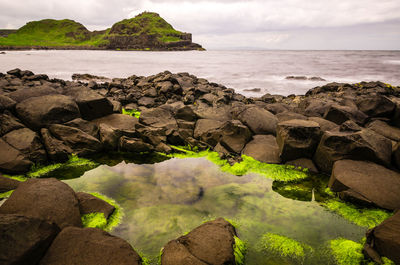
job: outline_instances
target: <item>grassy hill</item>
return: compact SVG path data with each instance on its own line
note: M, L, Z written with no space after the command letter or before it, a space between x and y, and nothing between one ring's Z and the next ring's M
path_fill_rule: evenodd
M29 22L14 33L10 34L6 37L0 37L0 48L8 46L15 47L21 46L46 47L89 47L107 49L172 49L176 48L183 49L200 49L202 46L191 43L191 34L178 31L156 13L144 12L135 17L130 19L126 19L116 23L109 29L91 32L86 27L79 23L69 19L59 20L47 19Z

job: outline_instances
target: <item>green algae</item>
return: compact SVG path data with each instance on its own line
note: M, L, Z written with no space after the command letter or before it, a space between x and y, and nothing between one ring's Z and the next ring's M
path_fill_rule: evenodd
M361 264L364 260L364 256L362 253L363 245L360 243L354 242L354 241L342 238L340 238L330 241L330 247L332 251L332 253L336 260L338 264L339 265L357 265Z
M170 156L180 158L193 158L206 157L207 159L220 167L221 171L229 173L237 176L241 176L246 174L253 173L259 174L267 178L284 182L290 182L302 180L306 179L310 176L307 172L296 170L293 166L273 164L264 163L256 160L250 156L242 155L242 161L231 165L227 162L229 161L220 158L218 153L207 150L198 152L188 150L184 147L170 146L175 149L181 152L179 153L175 153Z
M21 175L10 175L4 174L1 176L16 180L22 182L23 182L29 179L30 178L25 177L27 176Z
M0 200L2 200L2 199L10 197L14 190L12 190L2 193L0 193Z
M246 243L236 236L234 236L234 238L235 242L233 247L235 259L235 264L238 265L243 265L245 260L245 256L247 249Z
M105 217L104 213L100 213L97 212L93 213L85 214L81 216L83 227L87 227L103 229L104 230L107 225L107 220Z
M123 114L135 117L139 119L141 112L135 109L127 110L123 108L122 110L122 114Z
M297 241L288 237L277 234L268 233L263 235L261 241L264 248L265 249L274 253L280 255L284 257L288 257L300 260L303 260L307 251L312 251L311 247L303 243Z
M32 167L31 171L27 173L27 178L42 178L55 177L59 179L65 179L74 178L78 177L82 175L87 171L91 169L95 168L100 165L95 162L85 158L81 158L73 154L69 158L67 162L48 165L47 166L35 165Z
M335 212L347 220L359 226L363 227L372 228L378 225L391 216L392 214L382 209L364 208L360 208L354 205L340 201L337 199L330 199L320 204L325 207L331 211Z

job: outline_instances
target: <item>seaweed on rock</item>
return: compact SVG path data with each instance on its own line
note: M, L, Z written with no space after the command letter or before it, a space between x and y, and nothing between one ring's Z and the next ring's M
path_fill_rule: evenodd
M243 265L245 260L245 256L247 249L246 243L236 236L234 236L235 243L234 244L233 248L234 252L235 260L236 265Z
M127 115L132 116L139 119L141 112L135 109L127 110L123 108L122 109L122 114L123 114Z

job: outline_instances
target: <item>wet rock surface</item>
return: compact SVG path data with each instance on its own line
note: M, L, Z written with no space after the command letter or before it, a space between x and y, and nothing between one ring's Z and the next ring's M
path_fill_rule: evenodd
M161 257L161 264L165 265L180 264L213 264L217 265L230 264L235 264L235 258L233 250L235 231L233 226L222 218L215 219L217 220L207 222L196 228L186 235L171 241L164 246Z

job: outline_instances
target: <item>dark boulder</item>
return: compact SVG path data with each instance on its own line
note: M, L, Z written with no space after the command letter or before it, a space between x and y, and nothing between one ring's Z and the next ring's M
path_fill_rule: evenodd
M60 230L55 224L37 218L27 217L22 215L12 214L0 214L0 264L37 264L43 256L50 245Z
M400 264L400 210L395 215L389 218L376 227L371 230L367 231L367 237L366 244L363 250L368 249L372 250L372 255L368 255L374 260L378 262L382 262L381 261L379 256L386 257L393 261L396 264ZM378 260L376 258L378 255ZM369 254L370 252L366 252Z
M400 140L400 128L394 127L389 125L385 122L380 120L375 120L367 125L367 129L368 128L374 131L379 134L384 136L389 139L393 141L399 142Z
M364 112L366 114L371 117L390 117L393 113L396 106L396 104L394 103L388 98L384 96L378 95L370 95L367 97L358 99L357 101L357 105L360 111Z
M271 135L254 135L252 140L246 145L242 152L242 154L249 156L261 162L268 163L273 163L277 164L281 162L279 155L279 147L276 141L275 136Z
M14 130L20 129L26 127L10 113L8 112L4 112L6 113L0 114L0 136L2 136L7 133Z
M21 72L23 72L18 68L17 68L7 71L7 74L14 76L18 78L21 78L22 76Z
M208 119L221 121L225 121L232 120L232 115L231 111L232 111L231 107L227 105L223 105L218 107L213 106L209 106L209 105L198 101L198 104L195 105L194 111L196 115L199 119Z
M398 167L396 168L400 169L400 143L397 143L394 148L393 156L394 164Z
M0 138L0 171L3 172L7 173L16 174L28 172L33 165L33 163L24 155L19 151Z
M350 190L360 195L368 201L372 202L375 205L390 210L400 209L400 174L374 163L365 161L345 160L335 161L329 183L329 186L332 191L339 192ZM361 198L357 195L357 199Z
M220 121L208 119L198 119L196 123L194 131L194 137L214 147L219 141L220 138L222 133L221 128L224 123Z
M63 142L63 144L67 146L71 149L73 153L79 156L84 156L92 154L96 154L98 152L102 149L102 145L100 141L92 136L76 128L58 124L54 124L49 126L49 130L51 134Z
M273 114L266 110L258 107L250 107L240 113L238 117L240 121L250 128L251 131L255 134L271 134L275 135L276 131L276 127L279 120Z
M139 98L137 102L139 106L143 106L147 108L151 108L155 106L155 99L151 97L143 97Z
M46 95L48 96L35 97L25 100L16 105L16 110L19 118L26 124L34 130L38 130L51 124L64 123L74 119L80 117L79 109L76 103L69 97L62 95Z
M288 120L290 121L280 122L277 127L277 142L279 146L280 152L280 157L284 162L301 158L312 158L319 142L320 138L320 128L318 123L312 121L300 120Z
M154 150L153 146L149 144L144 142L142 139L136 138L129 138L125 136L124 136L120 138L119 143L119 147L121 151L123 151L135 153L150 152Z
M288 111L291 108L287 105L282 103L271 103L273 104L269 104L264 108L267 110L276 115L276 114Z
M335 123L324 119L320 117L309 117L309 120L318 123L320 126L321 131L323 132L332 130L338 127L339 126Z
M68 156L72 153L72 149L64 144L63 141L60 140L56 138L52 135L48 129L44 128L41 129L41 134L43 142L49 158L53 161L56 162L64 162L68 160Z
M161 264L166 265L189 264L198 265L211 264L216 265L235 264L235 258L233 249L234 241L235 243L234 237L236 234L234 227L228 222L221 218L215 219L217 220L207 222L191 231L190 233L175 240L170 241L164 246L161 257Z
M354 107L337 105L338 104L332 104L326 111L323 118L327 120L331 121L339 125L348 120L351 120L355 122L360 125L364 125L367 120L368 116Z
M61 231L55 239L39 264L42 265L73 265L77 264L94 265L138 265L142 264L140 257L127 242L120 238L113 236L106 232L95 228L87 228L67 227Z
M333 103L333 101L320 99L316 98L308 98L301 102L300 102L299 106L303 111L304 115L311 117L320 117L324 116L325 113L330 107Z
M157 108L145 110L141 113L139 120L142 124L149 126L166 128L167 129L177 129L177 124L175 119L170 111L163 108L159 107Z
M66 184L53 178L46 179L30 179L24 182L20 183L18 187L4 203L0 208L0 214L20 214L25 216L29 216L46 220L56 223L61 229L68 226L76 226L81 227L82 225L78 201L74 191Z
M91 120L105 116L113 113L113 106L109 100L101 95L95 91L84 87L68 87L64 92L64 94L69 96L75 100L78 106L83 119L87 120Z
M15 101L8 97L4 95L0 95L0 112L3 112L5 110L11 110L15 107L16 103Z
M105 123L101 123L99 127L99 137L104 149L109 150L117 150L119 145L119 140L123 133L124 132L119 129L115 128Z
M99 129L97 125L96 124L80 118L78 118L71 121L64 123L64 125L71 127L77 128L86 133L96 138L98 138L98 133Z
M392 147L391 141L384 137L368 129L364 129L357 132L341 132L337 130L328 131L324 133L315 153L313 160L321 171L326 173L330 173L334 162L338 160L348 159L372 161L386 166L390 166Z
M81 215L82 214L96 213L94 212L100 213L104 213L105 218L108 219L108 218L114 211L115 209L116 208L107 202L99 198L88 193L82 192L77 192L76 195L79 202L79 207Z
M19 103L27 99L34 97L38 97L48 95L60 94L55 89L49 86L35 86L33 87L24 87L23 89L19 89L16 91L9 93L8 96L16 102Z
M355 122L351 120L348 120L344 122L339 126L339 131L344 132L357 132L362 130L363 128L355 123Z
M129 115L119 114L113 114L91 121L94 123L98 126L103 123L120 130L127 131L133 131L135 130L135 126L139 123L138 119Z
M3 136L3 140L13 147L18 150L30 160L36 163L44 163L47 161L47 157L46 152L38 134L35 132L27 128L23 128L16 130L12 131Z
M0 193L3 193L12 190L16 189L20 183L21 182L10 178L5 177L0 174Z
M309 118L301 114L289 111L284 111L286 112L283 112L276 114L276 116L279 122L280 122L291 120L295 120L293 119L300 120L306 120Z
M237 120L231 120L233 121L228 121L223 124L221 128L222 134L220 140L221 145L229 151L231 152L240 154L240 153L244 147L251 138L251 134L250 130L239 121Z

